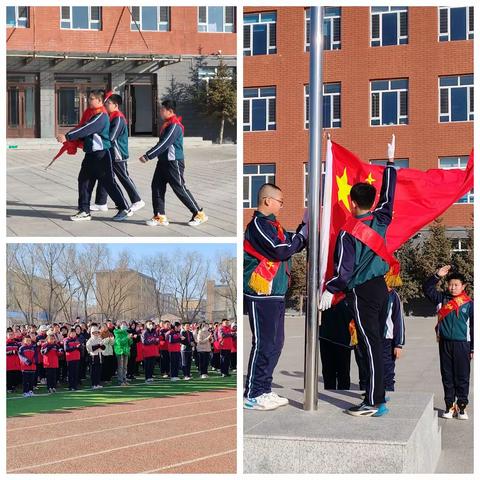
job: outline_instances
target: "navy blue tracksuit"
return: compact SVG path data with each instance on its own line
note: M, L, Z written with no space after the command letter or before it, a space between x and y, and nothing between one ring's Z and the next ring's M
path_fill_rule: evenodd
M378 405L385 402L383 347L384 330L388 305L388 290L383 276L390 270L388 264L372 250L364 244L342 229L337 238L334 256L335 271L333 276L326 284L326 289L332 293L344 291L346 295L346 302L355 321L359 344L360 352L368 365L368 371L366 403L370 405ZM377 206L373 211L357 216L358 220L363 222L385 238L388 226L392 219L396 179L396 171L393 163L388 162L383 174L381 193Z
M385 387L386 391L394 391L395 377L395 362L394 349L403 347L405 343L405 328L401 302L397 292L392 289L389 293L389 299L385 329L384 348L384 369Z

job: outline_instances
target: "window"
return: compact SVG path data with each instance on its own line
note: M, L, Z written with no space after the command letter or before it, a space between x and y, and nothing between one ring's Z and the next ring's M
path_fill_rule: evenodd
M137 6L135 7L131 7L131 31L154 31L165 32L170 30L170 7L160 7L156 6L148 7L141 7Z
M439 122L473 121L474 117L474 79L473 75L464 75L462 76L448 76L439 78L439 95L440 108Z
M23 6L10 6L6 7L7 23L7 27L18 28L29 28L29 7Z
M323 27L324 35L324 50L332 50L341 49L341 7L324 7L324 23ZM305 51L310 51L310 8L305 9Z
M395 159L395 167L397 170L403 168L409 168L409 159ZM383 159L379 160L370 160L370 162L369 163L373 165L386 166L387 160L388 159Z
M341 83L332 83L330 84L323 84L323 128L337 128L341 127ZM309 129L309 115L310 111L309 104L309 85L306 85L304 90L305 102L305 129Z
M93 30L101 30L101 7L65 6L61 7L61 21L60 25L62 29L70 29Z
M371 126L408 124L408 79L396 79L394 80L385 80L371 81Z
M207 6L203 7L198 7L198 32L220 32L231 33L235 31L235 7L231 6L227 7L227 6Z
M244 41L243 50L245 56L258 55L274 54L277 52L276 45L276 12L261 12L263 13L244 14Z
M218 68L217 66L203 66L198 69L198 79L206 83L208 89L210 81L216 77ZM235 67L228 67L228 72L229 74L227 78L230 80L235 77Z
M266 183L270 183L275 184L275 178L276 168L275 164L248 164L243 166L243 208L258 208L258 193L262 185Z
M439 41L451 41L473 39L474 37L474 8L472 7L438 7L439 29Z
M469 159L469 155L465 156L439 157L439 168L448 170L449 169L457 169L455 168L465 169ZM472 190L459 199L454 203L461 204L474 204L474 190Z
M276 130L276 87L262 87L260 88L244 88L244 98L243 103L244 111L243 115L244 131Z
M386 46L408 44L408 7L391 7L371 7L371 46Z
M304 176L304 207L308 207L309 180L308 175L308 162L303 164ZM326 166L325 162L321 162L321 180L322 184L321 197L321 205L323 205L323 201L325 184L325 178L326 174L325 170Z
M468 244L468 239L466 238L452 238L451 241L452 248L451 251L456 253L465 252L469 251Z

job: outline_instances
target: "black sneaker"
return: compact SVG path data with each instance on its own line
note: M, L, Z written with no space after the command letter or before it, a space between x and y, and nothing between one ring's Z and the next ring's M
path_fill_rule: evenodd
M363 416L368 417L373 416L378 412L378 408L374 406L369 405L364 402L362 402L362 403L356 406L351 407L345 411L347 413L354 416Z
M120 211L113 217L112 218L113 221L123 221L127 219L127 217L131 216L134 213L129 209L127 210L122 210Z

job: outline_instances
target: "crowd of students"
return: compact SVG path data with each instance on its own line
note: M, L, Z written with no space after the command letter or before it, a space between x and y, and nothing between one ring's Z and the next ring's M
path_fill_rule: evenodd
M59 384L67 384L70 391L76 391L89 374L91 389L101 389L104 383L111 382L125 387L139 375L141 369L147 384L153 383L156 366L161 378L179 382L181 370L185 381L192 379L191 366L194 361L201 379L208 378L209 369L220 372L222 377L230 377L230 371L236 371L236 324L224 318L221 323L172 323L167 321L156 323L150 320L143 323L133 321L129 323L108 321L104 324L78 322L74 325L54 323L50 325L26 325L7 328L6 352L7 378L7 390L10 394L22 385L24 397L32 397L39 384L44 384L52 395Z

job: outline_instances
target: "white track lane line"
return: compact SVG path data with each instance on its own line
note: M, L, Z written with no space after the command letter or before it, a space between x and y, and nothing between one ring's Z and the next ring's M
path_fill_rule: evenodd
M43 444L55 441L61 441L67 439L107 432L129 428L156 424L170 421L190 418L207 415L213 415L217 413L223 413L232 411L236 411L236 407L227 409L205 412L175 417L171 417L159 420L125 425L99 430L86 432L70 435L55 437L43 440L32 442L7 446L7 449L17 448Z
M226 451L202 457L197 458L192 460L169 465L158 469L142 472L140 473L144 474L148 474L157 472L168 469L186 465L213 458L233 453L237 452L236 451L236 449Z
M231 399L236 399L236 396L230 396L228 397L222 397L217 399L205 400L193 402L177 403L179 404L158 407L154 407L131 410L127 410L120 412L82 418L48 423L43 423L38 425L34 425L9 429L7 429L7 433L34 428L43 428L55 425L63 425L67 423L103 418L107 417L141 412L175 407L180 407L186 405L196 405L204 403L226 400ZM39 415L47 415L53 412L43 412ZM118 404L113 403L111 404L107 404L107 406L118 406ZM64 412L70 415L75 412ZM19 417L10 417L14 419ZM155 397L161 399L163 397ZM142 399L137 401L143 401Z
M101 451L67 458L55 461L21 467L19 468L7 470L7 473L11 473L31 469L52 465L75 460L97 456L103 456L109 453L126 449L148 445L174 439L182 438L194 435L208 433L229 428L236 428L236 423L210 429L199 431L176 435L155 440L147 441L109 449L102 449Z

